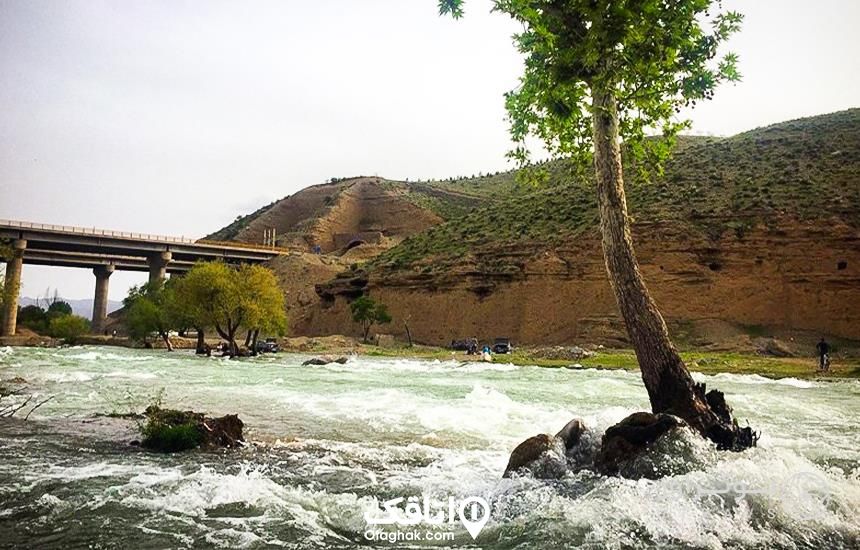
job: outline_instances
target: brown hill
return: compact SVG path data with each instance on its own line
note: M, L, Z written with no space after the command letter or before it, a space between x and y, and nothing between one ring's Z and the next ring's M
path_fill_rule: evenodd
M398 243L408 237L444 221L443 216L449 216L470 205L475 204L481 199L464 193L433 188L425 184L411 184L372 177L357 177L309 187L259 210L251 215L239 218L232 224L206 237L215 240L232 240L251 243L263 243L264 231L275 229L279 246L306 252L319 245L323 253L341 252L360 244L369 245L375 251L371 256Z
M640 260L648 283L670 322L701 344L718 339L717 332L749 333L807 331L860 340L860 109L783 123L722 139L686 139L666 168L665 176L652 183L629 181L629 196ZM416 340L444 345L454 338L508 336L521 343L550 344L584 341L619 342L624 336L605 274L596 226L595 198L589 181L570 181L556 162L549 186L533 192L516 192L512 173L463 181L435 182L434 187L486 198L485 205L416 234L370 262L364 269L354 269L317 288L321 299L317 310L294 328L305 335L355 331L348 317L348 300L365 291L387 304L396 321L389 330L397 332L407 318Z

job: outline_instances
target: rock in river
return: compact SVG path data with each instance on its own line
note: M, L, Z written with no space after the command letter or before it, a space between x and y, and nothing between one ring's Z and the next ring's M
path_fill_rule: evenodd
M302 366L306 366L310 365L319 366L325 365L333 363L344 364L348 361L347 357L343 356L336 358L331 357L327 356L322 356L324 357L314 358L307 360L302 363Z
M244 442L243 433L244 423L234 414L215 418L206 416L202 413L164 409L150 405L145 412L146 421L141 430L143 435L142 446L151 449L166 452L172 452L198 448L229 448L239 446Z
M512 473L519 471L527 472L537 478L544 479L553 479L561 477L568 470L567 461L567 452L572 450L579 444L586 429L581 420L574 419L569 422L554 436L546 434L541 434L528 438L517 446L512 452L507 466L503 474L505 478L510 477Z
M638 412L630 415L618 423L607 429L603 436L600 449L595 458L595 470L605 475L620 475L633 478L644 477L656 477L647 471L637 467L634 463L637 459L663 437L688 426L683 420L670 414L655 414L648 412Z

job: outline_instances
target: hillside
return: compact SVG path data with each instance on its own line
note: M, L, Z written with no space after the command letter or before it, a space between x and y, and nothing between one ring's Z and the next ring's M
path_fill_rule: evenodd
M205 239L237 241L262 244L264 231L274 228L277 234L277 245L303 252L319 245L324 253L343 252L352 244L368 244L379 250L389 248L403 239L468 211L482 201L482 197L421 183L410 183L371 177L357 177L309 187L264 207L251 214L238 218L231 224L209 235Z
M669 320L706 342L719 339L715 332L805 330L860 339L860 109L782 123L726 138L683 139L661 178L648 183L635 180L628 169L628 196L642 270ZM589 181L572 179L559 162L547 166L552 176L544 187L529 191L517 188L514 173L425 184L434 188L482 199L481 206L413 235L364 265L316 288L322 300L296 329L306 334L351 331L346 302L358 292L368 292L387 303L395 318L411 318L412 331L421 342L444 343L471 333L487 338L503 334L528 343L563 343L585 339L620 342L624 337L603 268L593 188Z
M773 125L727 138L684 139L666 165L664 177L648 183L636 181L633 170L628 170L628 200L631 214L638 224L674 221L686 226L693 233L717 240L729 230L741 238L754 226L771 223L776 216L790 216L802 220L833 218L855 228L860 226L860 108L847 111ZM550 179L545 188L529 192L516 192L513 171L492 177L437 183L440 187L464 190L481 197L499 189L507 197L417 235L381 256L374 264L394 271L424 263L443 270L449 258L458 261L464 253L527 242L538 248L551 248L597 228L596 198L590 181L568 179L561 160L549 165Z

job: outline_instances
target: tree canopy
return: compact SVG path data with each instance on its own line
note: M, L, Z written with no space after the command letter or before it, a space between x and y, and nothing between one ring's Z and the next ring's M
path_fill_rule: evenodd
M73 312L71 305L67 302L62 300L55 300L49 305L47 309L47 313L49 317L53 317L65 315L71 315Z
M537 137L551 154L571 158L575 167L593 166L597 194L604 259L611 286L637 358L653 412L676 414L722 448L742 449L755 445L756 437L750 428L740 429L721 393L696 385L670 338L667 326L644 282L635 253L624 187L621 140L643 176L662 163L671 151L674 136L689 123L678 118L682 108L711 97L720 82L738 80L737 56L728 53L719 59L719 46L741 26L741 14L722 10L719 0L494 0L494 10L507 14L524 26L514 39L526 62L519 86L505 95L511 136L517 144L510 156L525 165L529 159L526 137ZM440 14L463 15L463 0L439 0ZM661 131L665 139L646 139L646 133Z
M373 324L385 324L390 323L392 319L385 305L377 302L368 296L361 296L353 301L350 306L353 321L361 325L363 333L363 339L366 344L368 337L369 331Z
M90 329L90 322L86 319L77 315L67 314L61 314L50 319L48 330L49 335L56 338L62 338L67 343L72 344L76 342L79 337L87 333Z
M126 324L130 336L145 341L150 333L157 333L163 340L169 351L173 349L169 339L169 331L173 324L167 305L172 300L172 285L161 280L157 280L152 282L130 288L128 295L123 301L126 312Z
M586 167L593 151L592 102L591 97L596 89L611 90L618 103L619 133L632 154L641 161L639 167L657 166L669 153L671 140L645 140L646 133L658 131L670 138L688 126L688 122L677 118L682 108L712 97L715 88L720 82L740 80L736 54L728 53L719 58L719 46L740 27L743 15L732 11L721 12L720 3L713 0L494 0L494 11L505 13L523 25L523 31L514 36L515 43L525 58L525 68L518 87L506 94L506 107L509 114L511 135L517 146L509 155L522 163L528 162L529 152L525 145L526 136L538 137L551 154L578 158ZM439 13L462 17L464 0L439 0Z
M283 293L273 272L263 266L243 264L237 268L221 262L198 263L183 276L174 280L169 310L174 322L202 329L208 327L214 328L221 337L227 340L233 353L239 352L234 338L241 326L251 331L282 335L286 330L286 318Z

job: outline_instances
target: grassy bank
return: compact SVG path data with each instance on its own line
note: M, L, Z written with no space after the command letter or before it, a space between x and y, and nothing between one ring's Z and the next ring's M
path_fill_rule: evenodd
M783 358L736 353L718 352L682 352L682 356L691 371L707 374L728 373L750 375L755 374L771 378L783 378L790 377L803 379L820 378L860 378L860 361L856 358L834 358L830 372L824 375L816 371L817 359L811 357ZM495 356L496 361L523 366L535 366L551 368L563 368L578 364L585 368L596 368L638 370L638 364L633 350L607 350L598 352L595 356L575 361L563 359L549 359L533 357L528 349L520 349L509 355ZM410 348L364 348L361 354L379 357L409 357L407 358L469 361L476 359L461 352L454 352L445 349L421 346Z

